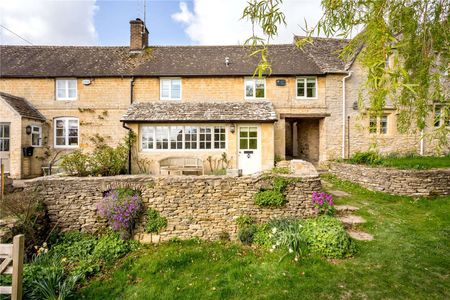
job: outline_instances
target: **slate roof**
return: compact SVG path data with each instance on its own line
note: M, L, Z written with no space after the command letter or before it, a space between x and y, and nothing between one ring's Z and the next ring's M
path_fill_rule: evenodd
M249 57L251 51L248 47L238 46L151 46L140 54L130 53L129 47L70 46L17 46L5 45L0 47L0 77L92 77L125 76L239 76L252 75L258 62L258 56ZM269 45L269 57L272 62L272 75L320 75L332 72L344 72L345 63L338 57L336 51L345 40L329 39L316 39L314 45L306 45L304 49L299 49L293 44ZM225 57L229 57L230 64L225 66Z
M6 93L0 92L0 98L1 98L8 104L18 113L23 117L44 121L47 119L33 106L24 98L11 95Z
M277 119L272 103L268 101L215 102L168 102L163 102L133 103L129 108L126 114L122 117L121 121L126 122L144 122L163 123L186 122L275 122Z

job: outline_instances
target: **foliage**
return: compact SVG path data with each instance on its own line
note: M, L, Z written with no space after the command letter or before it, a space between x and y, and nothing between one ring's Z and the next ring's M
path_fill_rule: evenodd
M131 235L135 225L136 220L138 219L143 211L143 204L139 192L133 190L129 191L125 189L121 189L117 190L111 190L107 192L103 198L97 205L98 214L102 217L106 219L113 230L120 233L123 238L129 238Z
M282 206L287 202L283 193L287 187L289 182L286 178L282 177L274 177L273 180L271 189L262 189L254 195L254 201L256 205L263 207L280 207Z
M273 168L272 169L272 173L277 174L290 174L290 171L288 167L275 167Z
M256 232L256 227L254 219L250 216L244 214L240 216L236 219L236 223L238 227L238 239L244 244L250 245L253 241L253 237Z
M80 150L76 150L72 152L63 156L60 164L64 171L70 175L83 176L87 176L91 174L90 159L89 155L84 153Z
M331 258L341 258L353 255L356 251L354 243L349 237L342 224L339 220L330 216L324 215L316 218L305 221L301 232L308 246L308 250L312 253Z
M253 218L251 216L247 215L243 214L245 215L241 215L236 219L236 223L239 229L240 228L241 228L254 224L255 222Z
M161 217L159 212L152 208L147 209L146 229L147 233L159 233L163 228L167 227L167 218L163 217Z
M248 245L252 244L254 235L256 233L257 229L255 225L248 225L239 229L238 234L238 239L244 244Z
M226 170L230 167L231 161L232 160L227 157L227 152L223 152L220 159L214 158L212 156L208 156L206 160L208 162L210 170L213 175L224 175L226 174Z
M280 192L276 190L263 190L255 194L254 199L255 204L262 207L280 207L284 205L286 201L284 195Z
M24 271L24 290L25 298L30 299L65 299L73 295L75 289L75 285L81 280L98 272L105 266L110 265L127 253L137 248L137 242L133 241L125 241L120 238L118 234L110 233L97 237L77 232L67 232L59 238L55 244L48 252L36 255L30 263L25 264Z
M419 169L442 168L450 168L450 153L445 156L419 156L415 154L390 154L386 156L379 155L375 152L368 152L358 152L354 155L348 160L345 162L356 164L377 165L387 167L392 167L402 169Z
M39 199L37 193L20 191L4 195L2 200L0 202L0 218L6 220L10 218L17 220L12 230L12 236L19 234L23 234L26 236L25 243L25 253L30 257L34 252L34 246L43 244L48 239L50 230L50 221L46 205ZM2 242L10 242L6 240Z
M271 235L269 232L270 231L270 227L268 223L264 223L258 226L257 225L257 229L253 237L253 243L259 245L269 248L272 246L272 242Z
M254 0L248 1L241 18L249 20L252 24L252 36L246 40L245 45L250 46L252 50L251 56L259 56L260 58L253 75L258 74L258 78L264 75L269 75L272 71L271 63L269 57L268 45L271 39L273 39L278 33L278 27L281 25L286 25L285 17L284 13L280 10L280 7L283 2L282 0ZM256 32L259 28L262 31L263 37L257 36Z
M330 216L334 215L335 211L335 209L332 195L324 192L313 192L312 195L312 201L313 205L318 212L319 215L330 215Z
M351 193L348 197L336 199L337 203L359 207L358 214L367 220L359 229L371 233L376 238L372 241L354 241L359 251L350 259L323 259L306 251L298 263L280 259L287 252L280 250L271 252L263 247L244 247L234 243L204 241L200 242L191 240L147 246L127 256L108 272L94 278L76 295L81 299L145 299L152 295L167 299L217 299L221 298L232 299L298 299L300 294L303 299L393 299L450 299L450 293L447 274L450 267L449 228L450 196L442 197L431 200L417 200L407 197L369 191L349 182L340 181L330 176L324 176L324 180L333 185L332 189L338 189ZM279 227L288 222L284 220L276 220L275 224Z
M61 166L69 175L78 176L111 176L125 174L127 170L128 154L130 148L128 135L124 141L114 148L106 144L104 138L98 135L94 135L90 140L94 145L93 151L89 153L85 153L81 150L76 150L62 157Z
M374 151L367 151L365 152L357 152L354 154L352 156L348 161L348 162L356 164L378 165L382 163L382 157L378 152Z

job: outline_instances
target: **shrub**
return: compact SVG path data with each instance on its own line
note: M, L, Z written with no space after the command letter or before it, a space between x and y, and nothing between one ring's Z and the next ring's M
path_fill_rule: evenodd
M312 202L315 208L318 212L318 214L323 215L330 215L330 216L334 215L335 211L332 195L322 192L313 192L312 195Z
M77 176L87 176L91 174L90 161L90 157L86 154L80 150L76 150L72 152L63 156L61 161L61 165L62 169L70 175Z
M165 217L161 217L159 212L152 208L147 209L146 231L149 233L159 233L163 228L167 227L167 220Z
M259 245L266 247L271 247L273 243L272 242L271 235L269 232L270 226L266 223L257 227L257 229L253 237L253 243Z
M255 204L259 206L266 207L279 207L284 205L285 203L285 199L284 195L280 192L275 190L263 190L255 194L254 199Z
M356 152L348 161L351 163L357 164L378 165L382 163L382 157L378 152L374 151L367 151L363 152Z
M341 258L351 256L355 251L355 246L351 239L345 230L341 222L338 220L332 217L324 215L313 219L309 219L304 222L302 230L302 234L308 246L308 248L311 253L330 258Z
M241 215L236 219L236 223L238 227L239 228L243 228L243 227L251 225L255 223L254 219L251 216L247 215L243 214L245 215Z
M23 234L26 236L25 243L25 252L29 258L34 252L34 245L42 245L48 238L50 230L50 221L46 205L39 199L36 193L25 192L21 191L5 195L0 203L0 218L3 219L11 218L17 220L14 226L11 230L11 237L18 234ZM1 242L10 242L5 239Z
M294 253L295 257L294 258L296 262L302 254L302 249L306 249L306 243L305 238L302 233L302 229L303 225L299 221L295 221L287 224L283 230L277 230L277 226L273 228L272 233L274 237L274 244L271 249L280 248L288 249L288 253Z
M257 229L255 225L248 225L239 229L238 234L238 239L244 244L248 245L252 244L254 235Z
M142 201L138 192L134 190L134 193L121 191L112 190L107 192L101 201L97 205L98 212L101 217L106 218L109 224L114 231L119 232L124 239L130 237L134 228L136 220L139 218L143 210L143 206Z
M277 174L290 174L290 171L288 167L275 167L273 168L272 169L272 173Z

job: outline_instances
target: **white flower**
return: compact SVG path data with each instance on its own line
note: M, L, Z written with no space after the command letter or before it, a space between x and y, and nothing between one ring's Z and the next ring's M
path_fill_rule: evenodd
M275 249L276 247L276 245L272 245L272 249Z
M275 227L273 229L272 227L272 232L274 235L277 231L277 228Z
M289 253L293 253L293 249L291 248L289 248Z

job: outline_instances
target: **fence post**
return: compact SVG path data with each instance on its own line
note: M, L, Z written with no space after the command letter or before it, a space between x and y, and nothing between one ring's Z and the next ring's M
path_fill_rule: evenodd
M12 285L12 289L11 300L22 300L22 294L23 290L22 286L23 272L24 246L24 234L14 236L13 241L13 251L12 255L13 259Z

